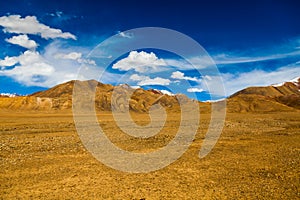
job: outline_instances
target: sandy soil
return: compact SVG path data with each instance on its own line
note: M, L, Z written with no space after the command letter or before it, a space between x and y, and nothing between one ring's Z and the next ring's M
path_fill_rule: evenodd
M198 155L210 117L208 114L201 115L201 124L195 139L190 147L182 157L172 164L160 170L144 174L135 174L114 170L97 161L83 146L76 132L71 113L63 114L22 113L0 112L0 199L161 199L300 199L300 112L262 114L228 114L225 126L221 136L213 151L205 158L199 159ZM98 116L101 125L107 133L108 137L117 145L126 150L140 152L144 152L165 146L173 137L179 117L175 114L169 117L165 127L161 133L148 139L135 139L122 133L113 122L112 117L108 112ZM147 124L148 116L139 114L134 116L137 122L141 124Z

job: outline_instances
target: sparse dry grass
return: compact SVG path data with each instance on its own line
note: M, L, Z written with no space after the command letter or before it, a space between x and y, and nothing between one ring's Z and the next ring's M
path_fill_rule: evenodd
M71 113L54 113L50 114L42 113L22 113L0 112L0 199L143 199L282 199L300 199L300 193L300 117L299 112L286 112L267 114L228 114L225 126L219 141L211 153L203 159L198 158L199 151L209 120L209 114L202 114L200 128L193 143L185 154L178 160L164 169L145 174L132 174L114 170L97 161L86 151L77 135ZM98 116L100 123L112 141L124 149L137 152L152 150L165 145L173 138L178 122L176 114L170 116L165 128L159 135L145 140L132 138L121 133L113 122L110 113L105 113ZM139 114L134 118L141 124L145 124L148 118L143 114Z

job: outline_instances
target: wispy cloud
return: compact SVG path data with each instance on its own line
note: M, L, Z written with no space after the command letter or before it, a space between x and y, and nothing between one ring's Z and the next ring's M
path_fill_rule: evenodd
M82 57L82 53L80 52L72 52L68 53L59 53L55 54L54 58L55 57L57 59L74 60L78 62L79 63L84 64L95 65L96 67L96 62L94 60L88 59Z
M131 33L118 31L119 36L123 37L124 38L133 38L133 34Z
M189 64L186 60L178 59L165 59L165 61L168 65L173 67L176 69L180 70L184 70L205 69L211 67L216 64L217 66L220 65L230 65L234 64L251 63L267 61L274 60L284 59L294 57L300 57L300 50L293 50L293 51L281 53L276 53L263 56L243 56L235 55L232 53L227 53L211 55L211 57L207 55L208 56L199 56L190 58L188 59L192 62L190 63Z
M233 64L246 63L259 62L264 61L281 59L290 57L299 56L300 56L300 50L295 51L282 53L277 53L264 56L245 57L231 56L228 54L221 54L213 56L213 58L216 64Z
M47 39L52 38L57 38L72 39L76 40L76 36L68 32L62 32L62 30L58 29L52 28L39 22L35 16L27 16L23 18L19 15L11 15L9 16L4 16L0 17L0 26L4 27L4 32L14 33L21 34L29 34L40 35L42 38Z
M55 55L55 58L60 59L64 59L77 60L81 58L82 57L82 53L78 52L71 52L67 54L59 53Z
M57 11L53 13L50 13L49 15L54 17L54 16L58 17L62 17L63 16L63 12L61 11Z
M204 69L210 67L215 64L209 56L196 56L198 57L193 57L189 58L189 62L183 59L164 59L168 66L170 66L176 70L187 70ZM171 68L166 69L164 70L168 70Z
M279 68L271 72L259 70L255 70L250 72L242 73L236 76L224 75L224 82L227 95L229 95L246 87L253 86L267 86L276 83L290 80L293 78L300 76L300 65L292 64L291 65Z
M294 63L283 67L281 67L271 72L262 70L253 70L249 72L235 73L224 73L220 74L221 79L222 78L225 90L226 96L229 96L238 91L251 86L268 86L273 84L291 80L296 77L300 77L300 64ZM209 91L208 88L214 88L215 84L214 80L217 78L213 76L201 83L200 87L202 87L205 91Z

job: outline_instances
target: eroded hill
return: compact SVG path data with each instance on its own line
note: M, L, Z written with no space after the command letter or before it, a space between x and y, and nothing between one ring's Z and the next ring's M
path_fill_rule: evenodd
M274 85L265 87L252 87L246 88L230 96L228 99L227 109L231 112L263 112L286 111L293 111L296 109L300 109L300 77L290 82L286 82L278 85Z
M88 109L95 109L98 111L111 111L111 110L123 112L127 110L138 112L148 112L150 108L155 108L157 104L176 112L180 110L180 104L185 104L195 101L182 94L170 95L165 94L158 90L145 90L141 88L135 90L126 84L115 86L108 84L104 84L94 80L84 81L75 81L73 80L56 86L47 90L34 93L28 96L16 96L12 97L0 95L0 109L11 110L54 111L72 110L72 99L80 102L75 105ZM238 92L226 99L227 103L227 112L232 113L255 112L295 111L300 109L300 77L290 82L286 82L279 85L275 85L264 87L249 87ZM198 102L200 107L200 111L204 113L210 112L211 103L206 103ZM76 99L73 95L75 82L78 89Z
M9 97L0 97L0 108L4 109L23 110L68 110L72 109L73 90L75 82L80 91L79 98L75 98L80 101L80 105L89 107L94 106L86 99L95 96L95 100L94 103L96 110L111 111L112 109L116 111L124 111L127 109L138 112L148 112L151 106L158 104L166 108L177 109L180 103L184 104L193 101L181 93L171 96L163 93L158 90L145 90L141 88L135 90L126 84L115 86L98 82L94 80L87 81L70 81L56 86L45 91L37 92L28 96L16 97L11 98ZM84 104L88 102L88 106Z

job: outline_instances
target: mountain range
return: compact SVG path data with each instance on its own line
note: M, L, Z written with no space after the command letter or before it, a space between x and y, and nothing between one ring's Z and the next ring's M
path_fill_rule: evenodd
M145 90L141 88L135 89L126 84L115 86L98 82L94 80L84 81L76 81L73 80L56 86L47 90L38 92L25 96L10 95L4 94L0 95L0 110L37 111L67 111L72 109L72 95L75 82L81 88L83 100L88 93L93 92L95 96L95 107L97 111L109 111L113 110L122 112L128 109L135 112L148 112L153 105L159 104L164 107L171 110L180 110L180 104L184 104L195 100L190 99L186 96L182 94L169 95L157 90ZM227 103L227 112L235 113L252 112L265 112L288 111L295 111L300 110L300 77L291 81L280 84L273 85L265 87L249 87L237 92L226 99ZM211 102L199 102L200 111L209 113ZM92 106L90 105L80 105L83 106Z

